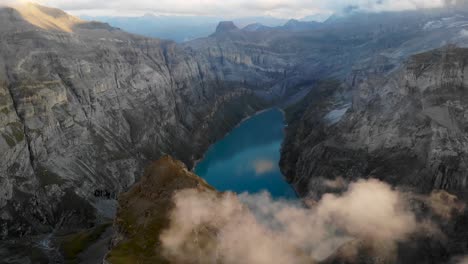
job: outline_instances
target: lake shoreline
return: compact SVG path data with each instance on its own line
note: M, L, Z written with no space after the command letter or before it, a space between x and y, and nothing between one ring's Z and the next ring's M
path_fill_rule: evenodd
M258 111L242 119L236 126L208 148L201 158L195 161L191 171L203 178L210 184L220 191L232 191L240 194L244 192L255 193L265 190L270 193L273 197L281 199L295 199L299 198L293 187L288 183L279 166L282 145L285 134L285 111L279 107L270 107Z
M213 143L209 145L209 146L200 158L194 161L193 162L192 169L191 167L190 172L194 173L197 166L201 161L205 159L206 153L217 143L225 138L232 133L232 131L239 127L242 123L258 115L268 111L270 110L277 109L284 115L285 114L284 110L278 107L271 107L269 108L268 108L257 111L251 115L245 117L234 126L230 131L226 133L219 139Z

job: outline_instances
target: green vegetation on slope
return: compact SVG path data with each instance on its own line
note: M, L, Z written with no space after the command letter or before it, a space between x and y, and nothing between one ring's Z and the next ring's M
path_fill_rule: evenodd
M107 256L107 261L113 264L131 264L135 263L144 264L153 264L170 263L164 257L161 251L159 236L169 225L169 213L173 206L172 196L175 191L190 188L196 188L202 191L215 191L205 181L187 170L184 164L168 156L165 156L151 165L146 171L142 179L131 190L124 194L119 199L119 209L116 217L115 224L116 230L123 238L117 245L113 247Z

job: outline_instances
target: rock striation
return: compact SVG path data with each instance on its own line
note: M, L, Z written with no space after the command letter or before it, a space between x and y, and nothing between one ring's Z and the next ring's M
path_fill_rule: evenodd
M467 122L468 100L466 72L467 68L468 49L448 46L412 56L400 67L385 74L371 74L356 76L353 87L343 83L329 84L327 88L310 93L303 104L287 109L289 123L282 151L281 169L300 195L316 201L325 193L339 193L346 189L349 182L364 178L376 178L389 183L399 189L408 191L417 196L421 194L430 195L429 205L420 204L419 198L412 198L412 207L418 210L418 218L427 213L430 207L438 216L429 217L440 226L440 232L444 234L444 240L439 240L433 236L414 237L398 246L398 259L391 262L404 263L450 262L454 256L465 255L468 250L463 238L468 234L466 207L449 207L454 200L463 205L467 198L466 188L467 154ZM366 251L367 247L358 240L346 245L334 255L327 259L324 263L377 263ZM345 257L351 253L359 256L357 261L351 261ZM353 104L346 104L350 98Z
M412 56L403 66L388 75L377 75L371 76L356 85L351 95L353 104L349 106L340 105L333 93L315 96L316 100L325 100L320 104L311 104L301 117L293 121L288 129L287 140L283 150L283 170L296 188L302 195L306 195L309 191L321 193L320 181L324 179L334 179L340 177L348 181L360 178L374 177L396 185L413 187L422 192L429 192L434 189L442 189L461 194L465 194L467 162L466 112L468 108L467 90L467 81L465 77L467 49L449 46L444 48ZM337 110L343 110L343 115L339 121L331 124L326 117Z
M220 62L190 48L177 45L173 42L132 35L102 23L81 21L58 10L32 4L25 7L4 7L0 8L0 131L0 233L2 237L24 235L60 229L91 225L103 218L112 217L113 200L120 192L129 188L141 174L148 163L167 153L176 156L190 166L201 156L208 146L247 116L267 106L268 102L255 93L258 87L267 90L270 85L283 77L284 67L264 69L248 55L241 60L230 59ZM51 21L46 28L25 16L27 12L42 17L40 21ZM232 74L237 67L243 67L247 73L251 67L256 69L250 75ZM232 58L240 58L232 53Z

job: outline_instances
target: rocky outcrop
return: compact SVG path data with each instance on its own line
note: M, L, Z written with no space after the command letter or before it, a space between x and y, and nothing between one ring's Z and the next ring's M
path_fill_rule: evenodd
M239 30L239 28L231 21L223 21L219 23L216 29L216 33L222 33L231 31L235 30Z

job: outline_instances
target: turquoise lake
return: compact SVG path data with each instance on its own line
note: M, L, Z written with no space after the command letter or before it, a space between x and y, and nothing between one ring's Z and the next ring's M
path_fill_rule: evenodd
M199 162L195 168L195 173L202 177L211 185L221 191L232 191L238 193L248 192L249 193L257 193L263 191L269 191L274 198L282 198L291 199L297 197L289 184L285 180L279 169L280 150L284 135L284 118L282 112L277 109L272 109L256 115L244 121L224 138L212 146L207 152L203 160Z

